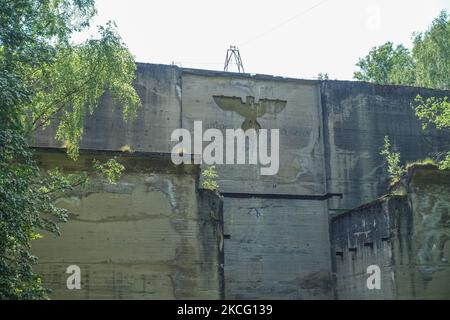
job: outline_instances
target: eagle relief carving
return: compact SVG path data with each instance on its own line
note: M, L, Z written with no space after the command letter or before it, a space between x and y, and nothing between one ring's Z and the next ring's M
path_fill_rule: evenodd
M240 97L232 96L212 96L215 102L223 111L233 111L237 113L245 119L241 126L241 128L245 131L251 128L257 129L261 129L261 126L256 119L266 114L270 114L274 115L280 112L285 108L287 101L275 99L260 99L256 102L254 96L247 96L244 103Z

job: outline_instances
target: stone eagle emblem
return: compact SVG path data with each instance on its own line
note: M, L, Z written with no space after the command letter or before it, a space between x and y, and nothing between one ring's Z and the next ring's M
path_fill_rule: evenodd
M280 112L285 108L287 101L274 99L260 99L256 102L254 96L247 96L244 103L240 97L230 96L232 97L224 96L212 96L215 102L223 111L233 111L237 113L245 119L241 126L244 131L251 128L257 129L261 129L261 126L256 119L266 114L276 114Z

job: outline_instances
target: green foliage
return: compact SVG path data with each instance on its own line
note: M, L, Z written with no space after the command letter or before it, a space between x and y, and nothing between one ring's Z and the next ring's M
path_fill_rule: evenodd
M413 55L415 62L415 69L416 85L426 87L438 89L450 89L450 21L447 11L442 11L436 19L432 23L431 27L425 33L416 33L414 38Z
M202 177L202 188L214 191L218 191L219 187L218 183L217 182L218 174L216 170L215 166L209 166L207 169L203 170L201 175Z
M437 89L450 89L450 21L447 11L442 11L432 23L429 29L423 33L415 33L412 53L401 45L394 48L392 43L388 42L378 48L374 47L365 58L359 60L357 66L361 69L353 75L356 79L381 84L393 84L412 85ZM415 100L417 104L416 111L417 117L422 120L423 130L431 124L440 130L450 128L450 104L447 97L440 98L434 97L424 99L418 95ZM389 153L389 148L386 149L386 139L384 153L392 172L390 176L395 178L402 169L399 165L399 154L397 159L396 153ZM444 169L449 168L450 158L450 150L442 161L438 162L439 168Z
M399 181L402 175L406 172L405 168L401 165L400 156L400 152L391 152L391 144L388 136L384 136L384 144L382 149L380 153L384 158L387 164L387 169L389 176L391 180L391 184L394 184Z
M450 170L450 150L446 155L444 159L439 162L439 169L444 170Z
M54 43L68 43L72 32L80 31L89 26L89 22L96 12L94 4L94 0L17 0L15 1L2 1L0 9L0 54L6 63L9 70L26 66L26 65L35 67L45 62L50 62L55 53Z
M317 80L329 80L329 76L328 73L324 73L320 72L317 77Z
M354 73L355 79L365 81L381 84L387 84L410 85L439 89L450 89L450 20L446 11L442 11L439 15L432 23L429 29L423 33L415 33L412 53L401 44L395 47L392 42L387 42L381 46L372 48L367 56L359 60L357 65L361 70Z
M438 17L433 22L430 28L424 33L416 34L414 41L413 55L416 61L416 69L415 74L417 78L417 84L423 86L439 89L450 89L450 20L446 11L442 11ZM416 98L416 114L423 122L423 128L426 129L430 123L438 129L447 131L450 127L450 103L447 97L440 98L432 97L425 99L418 95ZM450 169L450 151L448 151L444 158L438 162L440 170Z
M125 145L121 147L120 150L120 151L124 152L133 153L134 151L130 145Z
M441 130L446 130L450 129L450 103L447 96L442 98L432 97L425 99L418 95L415 100L418 104L415 109L417 117L422 120L422 127L424 130L427 129L430 124ZM450 169L450 151L448 151L444 158L439 161L438 165L441 170Z
M37 260L30 252L30 242L40 237L39 230L58 233L57 223L66 219L66 211L52 204L57 197L87 182L87 175L67 175L56 169L47 172L41 170L33 158L33 152L28 146L34 130L54 122L58 127L56 138L64 143L71 158L77 159L79 142L82 138L84 117L94 111L101 96L108 91L114 101L123 105L124 119L132 119L140 102L132 84L135 74L134 59L110 23L100 29L100 39L90 39L78 46L70 42L72 33L86 28L95 13L94 0L17 0L1 2L0 10L0 205L0 299L42 299L47 297L48 291L44 288L40 279L32 270L32 266ZM122 165L113 159L102 164L96 163L97 168L110 182L115 182L123 169Z
M0 137L0 263L0 299L39 299L46 298L47 291L42 285L40 278L33 273L32 266L37 260L29 251L30 247L30 241L39 236L36 230L45 230L58 233L56 221L66 221L66 210L55 207L53 203L55 192L63 193L70 188L69 184L60 183L62 177L55 172L47 174L41 171L33 159L33 154L28 147L23 137L12 130L0 130Z
M429 158L421 159L417 160L413 162L408 161L405 167L406 171L407 171L414 166L419 166L419 165L423 166L426 165L430 165L437 166L437 165L434 159L427 157Z
M56 138L65 143L68 153L72 158L76 159L78 154L78 146L82 136L83 124L83 119L86 114L92 114L98 103L101 96L107 91L111 94L116 103L120 102L123 107L123 114L125 119L133 118L139 105L139 98L132 85L136 67L132 56L124 46L112 26L108 24L107 28L100 28L101 39L89 39L84 44L75 46L65 46L58 48L58 52L53 63L36 71L40 80L35 82L38 90L28 107L31 109L33 129L37 126L45 126L50 123L54 115L60 113L60 120L57 132ZM45 79L41 76L46 73Z
M93 165L94 169L98 171L110 184L116 184L122 173L125 169L125 168L120 162L119 163L115 157L114 159L110 159L103 163L95 159L94 158Z
M395 49L392 42L388 42L380 46L372 48L369 53L365 58L359 59L358 63L356 64L361 70L354 73L354 77L359 80L381 84L414 84L414 79L413 74L414 64L413 60L408 49L401 45L396 46Z
M436 128L441 129L450 128L450 103L447 97L440 98L432 97L425 99L418 95L415 100L418 104L415 109L416 116L423 121L423 129L426 129L429 124L433 124Z

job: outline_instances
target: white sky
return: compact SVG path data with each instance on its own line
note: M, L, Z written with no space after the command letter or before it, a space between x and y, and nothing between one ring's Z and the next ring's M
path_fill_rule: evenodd
M371 47L382 44L388 40L411 47L411 34L416 31L424 31L443 8L450 12L450 0L270 0L139 0L96 0L98 13L92 25L104 24L109 20L115 21L120 34L138 62L170 64L174 62L184 67L219 70L223 69L226 50L230 45L238 45L246 72L270 74L300 78L315 78L319 72L327 72L332 79L352 79L358 58L366 55ZM77 41L94 32L88 31L73 38Z

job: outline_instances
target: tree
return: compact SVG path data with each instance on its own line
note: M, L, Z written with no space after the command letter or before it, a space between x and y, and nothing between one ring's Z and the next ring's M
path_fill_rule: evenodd
M412 85L437 89L450 89L450 20L446 11L444 9L432 23L429 29L423 33L415 33L414 38L412 52L411 52L401 44L395 47L392 42L387 42L381 46L372 48L367 56L358 60L357 66L361 69L353 74L355 79L380 84Z
M417 33L414 40L413 55L416 62L415 74L416 78L416 85L438 89L450 89L450 20L447 12L443 10L433 22L430 28L424 33ZM424 100L419 94L416 98L417 105L415 110L417 117L423 121L423 128L426 129L428 125L432 125L441 130L446 130L450 129L450 103L447 96L441 98L433 97ZM438 164L440 169L450 169L450 150L440 159L438 159Z
M38 230L47 230L58 234L58 229L55 221L66 221L66 211L53 205L54 198L78 183L75 175L61 175L56 169L46 174L42 173L33 158L33 154L23 137L12 130L0 130L0 192L0 299L27 299L46 298L47 290L43 287L39 276L33 273L32 265L38 261L29 251L29 242L40 237ZM80 182L84 181L80 176Z
M324 73L320 72L317 76L317 80L329 80L329 76L328 73Z
M408 85L414 83L413 71L415 66L409 50L402 45L394 46L392 42L388 42L378 47L373 47L365 58L359 59L358 63L356 64L361 70L354 73L354 77L359 80L381 84L401 84Z
M418 95L415 100L418 104L415 109L416 115L418 118L422 120L422 127L425 131L430 124L440 130L450 130L450 102L447 97L440 98L432 97L425 99ZM438 160L438 164L440 169L450 169L450 150L439 159Z
M388 42L377 48L373 48L365 58L359 60L357 65L361 70L354 74L356 79L381 84L397 84L412 85L437 89L450 89L450 20L448 14L444 9L433 21L429 29L423 33L415 33L412 52L400 45L394 49L392 42ZM447 131L450 127L450 104L447 97L431 97L427 99L418 96L415 100L417 105L415 110L418 118L422 120L424 129L429 125L433 125L438 129ZM437 160L440 169L450 169L450 150L445 155Z
M425 33L415 33L414 44L412 51L415 64L415 85L438 89L450 89L450 21L447 11L442 11L437 18L434 19L430 28Z
M64 143L71 158L77 160L78 146L82 137L84 116L93 113L101 96L108 90L117 102L123 105L124 119L132 119L141 101L132 86L136 68L133 57L121 40L111 23L99 29L100 39L90 39L77 46L70 41L71 33L87 28L95 12L94 0L2 0L0 8L0 246L0 299L41 299L47 297L48 291L44 288L40 279L32 270L32 265L37 261L30 251L30 242L39 236L39 229L58 233L57 222L66 220L66 211L53 205L55 198L87 181L85 176L65 174L56 169L44 172L36 163L29 145L34 131L53 122L58 122L57 139ZM112 159L103 164L95 161L94 166L113 183L124 167Z

